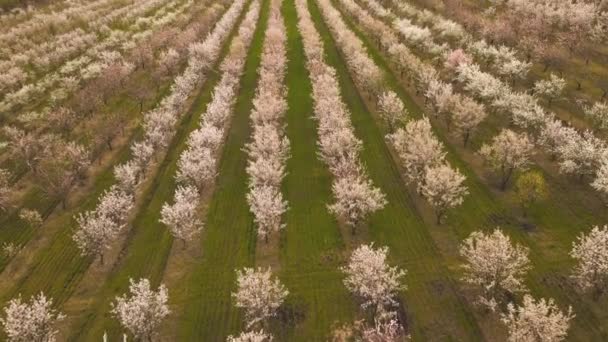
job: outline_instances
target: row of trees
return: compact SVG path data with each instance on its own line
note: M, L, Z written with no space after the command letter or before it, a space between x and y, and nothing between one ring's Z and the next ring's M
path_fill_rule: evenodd
M237 98L236 94L238 90L240 77L243 71L248 49L252 40L259 15L260 7L259 1L255 1L251 5L239 28L238 35L233 38L227 55L222 62L220 66L222 77L214 89L212 99L201 119L201 127L193 131L188 138L186 149L180 155L176 177L179 184L174 196L174 204L164 203L161 212L161 222L167 226L174 237L181 240L185 243L203 227L197 212L200 196L206 191L209 184L215 177L217 172L217 159L224 139L226 127L230 120L230 116Z
M320 35L316 29L308 11L307 6L301 3L296 3L298 11L298 29L302 35L307 67L312 82L314 106L314 116L318 123L319 139L318 137L319 156L325 162L333 176L332 191L335 199L334 203L328 206L329 210L351 227L354 233L358 225L372 213L383 208L386 204L385 196L380 190L374 186L360 161L360 152L362 148L362 142L355 136L349 112L341 98L338 82L335 69L327 65L324 59L324 50Z
M78 226L73 237L83 255L100 256L103 262L103 252L107 249L125 226L127 216L134 203L134 196L138 186L146 175L146 171L153 161L153 157L157 151L166 149L176 131L176 125L186 109L188 99L198 86L206 80L207 74L214 64L219 56L221 46L235 24L244 6L244 1L235 1L226 12L209 35L201 42L192 43L189 49L188 65L181 75L177 76L169 94L161 101L160 105L145 114L143 124L144 132L142 140L133 142L131 146L132 159L115 167L115 176L118 183L105 193L96 209L78 215ZM117 200L104 206L105 198ZM125 207L124 202L130 203ZM183 193L186 198L188 193Z
M283 116L287 109L286 90L284 83L287 62L286 53L286 32L280 8L280 1L275 0L271 2L268 24L266 30L260 66L257 71L259 78L255 96L253 100L253 108L250 116L252 123L251 141L245 147L248 157L246 170L249 177L249 191L247 195L247 201L257 227L257 235L267 242L270 234L277 232L284 227L281 221L282 216L289 207L281 192L281 183L285 175L285 163L290 154L290 146L289 141L284 132L282 121Z
M364 77L364 73L355 71L365 67L362 63L356 64L347 58L349 66L355 75L355 79L364 89L369 94L376 95L378 112L393 132L387 135L387 139L396 151L405 170L405 175L409 183L413 184L417 190L435 210L438 224L450 208L461 205L468 192L464 184L465 178L458 170L451 167L445 159L444 145L435 137L428 118L408 121L407 114L400 98L392 91L378 91L380 79L370 82ZM330 13L334 18L329 19L330 27L334 26L333 32L342 31L347 31L351 34L340 33L350 37L350 43L344 44L338 43L347 56L357 55L359 60L365 60L368 68L377 68L373 61L368 55L361 42L347 27L337 11L328 4L321 3L322 13ZM360 21L373 26L377 21L368 14L354 1L345 0L340 3ZM463 117L479 114L482 120L485 116L482 109L472 108L461 99L457 105L462 108ZM397 40L396 36L383 34L381 40ZM473 128L466 125L465 143ZM394 129L396 124L405 122L405 127ZM464 124L460 126L465 131Z

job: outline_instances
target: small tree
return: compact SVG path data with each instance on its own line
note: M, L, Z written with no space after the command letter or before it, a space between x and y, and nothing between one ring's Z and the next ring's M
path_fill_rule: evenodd
M524 216L527 214L527 209L537 202L545 200L548 196L548 189L544 178L541 172L537 171L529 171L519 176L515 183L515 195L517 200L521 206Z
M466 147L471 135L477 127L487 116L484 106L467 97L461 97L459 101L456 103L452 117L455 125L457 129L463 137L463 145Z
M176 191L175 196L175 203L172 205L165 203L161 210L161 223L167 225L172 235L176 238L182 240L184 247L186 246L186 242L191 239L194 235L202 229L202 223L197 214L197 209L199 202L199 197L196 188L192 186L183 187L179 186Z
M505 190L507 184L512 175L515 170L525 170L530 161L530 157L533 151L533 145L528 138L526 134L518 134L508 129L504 129L497 135L493 139L490 145L484 144L479 151L480 155L484 157L489 166L500 174L501 179L500 186L502 190Z
M4 307L5 317L0 317L0 323L3 327L5 333L9 342L54 342L57 331L53 327L59 321L65 317L52 308L52 299L47 299L42 291L37 297L31 297L30 303L23 302L20 295L16 298L9 301L7 306Z
M389 131L392 132L396 124L405 120L407 113L403 103L396 93L392 91L387 91L382 93L379 97L378 104L378 109L382 117L389 127Z
M530 268L527 249L521 246L512 244L509 237L503 234L500 229L496 229L490 235L479 231L473 233L460 245L460 255L467 261L464 265L465 274L463 280L468 283L479 287L484 292L480 297L480 302L493 310L497 303L497 299L507 293L521 292L526 290L522 279Z
M43 219L39 212L35 210L25 208L20 210L19 214L19 218L24 221L32 228L37 228L41 226L43 222Z
M282 194L278 188L273 186L255 186L247 195L247 200L250 206L250 210L254 215L254 220L257 226L257 233L267 244L269 235L273 232L277 232L285 226L281 223L281 218L288 208L287 201L284 200Z
M130 279L129 294L115 297L115 303L113 303L111 313L119 320L123 327L130 331L136 338L145 341L151 341L161 323L170 313L167 303L168 299L168 292L166 287L162 283L156 291L152 289L148 279L143 278L136 282Z
M448 165L444 164L436 167L427 168L423 184L421 186L421 193L426 198L430 205L435 208L437 224L441 224L441 220L444 216L449 208L455 207L463 203L464 197L469 193L466 187L463 183L466 178L457 170L452 168Z
M278 279L272 279L272 273L270 268L264 270L261 268L256 269L250 268L245 268L242 270L237 270L237 292L231 294L236 302L236 306L245 310L245 319L247 324L247 328L251 328L258 324L275 315L277 310L282 304L285 298L289 293Z
M372 307L374 314L383 311L385 307L396 304L394 298L398 291L406 288L401 282L400 278L406 275L406 271L398 269L397 267L390 267L387 262L388 247L374 249L373 243L369 245L362 245L352 252L348 265L341 270L348 276L344 279L345 286L355 295L363 299L362 308Z
M590 107L585 107L584 110L585 115L592 119L598 129L608 129L608 103L604 102L596 102Z
M566 85L566 81L559 77L554 74L551 74L549 80L540 80L535 83L534 88L536 93L546 97L548 102L548 105L551 106L552 102L555 98L559 97L563 90Z
M73 238L82 255L91 256L100 258L100 263L104 264L104 256L105 250L109 248L111 243L115 239L122 227L105 215L98 215L95 211L90 211L79 215L77 219L78 228L73 236Z
M593 289L596 296L602 295L608 283L608 226L600 227L596 226L586 235L582 233L574 243L570 255L579 262L575 267L573 277L582 290L586 291Z
M337 216L345 220L346 224L351 227L353 235L355 234L357 226L368 217L372 213L383 208L387 202L384 195L379 188L375 188L371 181L355 174L338 179L332 184L332 191L336 202L328 206L329 211L333 213Z
M0 169L0 210L7 211L10 205L11 196L13 189L10 172L4 169Z
M557 342L565 340L570 322L574 317L571 306L565 314L558 308L553 299L546 300L543 298L536 301L529 295L525 295L521 306L516 306L511 303L508 304L506 313L501 315L502 322L506 324L508 331L508 342Z
M443 162L445 155L441 142L434 136L429 119L425 117L422 119L408 122L404 129L399 129L393 134L387 136L387 138L393 145L405 168L406 175L410 182L418 182L422 180L426 168L439 165Z
M242 332L240 335L235 337L231 335L227 337L227 342L271 342L273 339L273 337L262 329L257 331Z

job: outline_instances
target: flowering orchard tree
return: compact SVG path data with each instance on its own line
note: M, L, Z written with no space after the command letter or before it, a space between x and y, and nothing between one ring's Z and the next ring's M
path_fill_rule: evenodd
M131 160L125 163L115 166L114 171L114 175L117 181L119 188L123 191L130 194L134 193L136 187L139 183L142 172L141 166L136 162Z
M501 314L501 321L508 327L508 342L557 342L565 340L570 323L574 317L571 306L565 314L558 308L553 299L546 300L542 298L536 302L530 295L525 295L521 306L516 306L511 303L508 304L506 313Z
M175 193L175 203L171 205L166 203L163 206L161 210L161 223L167 225L172 235L183 242L184 247L189 240L197 233L201 230L203 225L198 216L197 209L199 202L199 196L196 188L192 186L179 186Z
M504 190L510 178L515 170L525 170L530 162L530 158L533 151L534 146L525 133L519 134L508 129L503 129L498 135L493 138L491 144L484 144L479 151L480 155L485 159L489 166L500 174L501 180L501 189Z
M227 337L227 342L271 342L273 339L273 337L262 329L258 331L241 332L241 334L235 337L231 335Z
M372 213L383 208L387 202L384 195L379 188L375 188L370 180L361 177L357 175L350 175L335 181L332 185L332 191L336 202L328 206L330 212L345 220L346 224L350 226L354 235L356 232L356 227Z
M550 107L553 100L559 97L566 85L566 81L559 77L554 74L551 74L549 80L540 80L535 83L534 88L535 93L539 94L547 98L548 104Z
M281 218L284 212L286 212L288 208L288 203L284 200L279 188L272 186L259 186L251 189L251 190L247 195L247 200L250 207L250 211L254 214L255 218L254 219L257 225L257 234L267 242L269 235L273 232L277 232L285 226L281 222Z
M435 167L427 168L425 173L424 180L420 187L421 194L425 197L429 204L435 208L437 224L441 224L441 220L445 215L448 209L461 205L465 197L468 193L467 187L463 184L466 178L458 170L454 169L447 164L443 164Z
M4 317L0 317L0 323L3 327L4 332L9 342L54 342L57 331L53 327L59 321L65 317L52 308L52 299L47 299L45 295L41 292L38 296L31 298L29 303L22 302L21 295L9 301L7 306L4 307Z
M538 143L548 151L552 159L555 160L563 152L562 148L570 141L577 139L578 133L574 128L566 126L560 121L553 118L547 118L541 130Z
M405 167L406 175L410 182L418 183L423 179L426 168L439 165L443 162L445 155L441 142L434 136L429 119L425 117L422 119L408 122L404 129L400 128L393 134L386 136L392 143Z
M602 129L603 130L608 129L608 103L604 102L596 102L590 107L585 107L584 110L585 115L592 119L598 129Z
M168 290L162 283L157 290L152 289L148 279L143 278L136 282L130 279L129 293L122 296L117 296L112 304L112 308L111 312L120 322L122 326L131 332L135 338L144 341L150 341L157 331L161 323L170 313L167 303L168 299Z
M488 116L484 106L467 97L460 97L459 101L457 101L453 111L452 119L457 130L459 131L463 138L463 145L466 147L471 135L480 123Z
M595 178L591 184L593 188L601 193L605 197L603 198L608 198L608 154L602 158L599 169L597 170Z
M41 226L43 222L43 218L42 217L38 211L34 209L30 209L24 208L19 211L19 218L25 222L27 223L30 228L37 228Z
M601 295L608 284L608 226L600 227L596 226L587 234L582 233L574 243L570 255L577 260L577 264L574 269L574 273L573 277L578 285L584 290L594 290L596 295Z
M277 309L281 306L289 292L278 279L273 279L271 269L254 268L245 268L242 270L237 270L237 292L232 294L238 308L244 309L247 328L251 328L276 314Z
M556 148L559 156L559 162L560 172L567 174L571 174L578 175L581 179L586 176L591 176L595 175L601 164L608 156L608 148L603 140L597 137L590 131L586 131L581 134L573 135Z
M510 238L499 229L495 229L492 233L488 234L479 231L471 233L469 237L465 239L460 247L460 255L467 261L464 265L465 274L463 280L470 284L478 286L485 292L480 296L480 302L493 310L497 302L498 297L507 293L521 292L526 290L522 279L530 268L530 262L528 258L528 250L524 247L512 244Z
M10 172L4 169L0 169L0 210L7 211L9 207L10 203L11 195L13 191L13 183L11 180L11 176Z
M104 262L104 254L118 235L122 227L105 215L100 215L93 211L89 211L78 215L77 219L78 228L73 236L73 238L82 255L98 257L102 265Z
M389 130L392 132L394 128L397 123L405 121L407 114L403 103L396 93L392 91L387 91L382 93L379 97L378 104L378 109L383 119L387 122L389 126Z
M399 279L406 275L406 271L398 269L397 267L390 267L387 262L388 247L374 249L373 243L369 245L362 245L353 252L347 266L341 269L347 276L344 280L345 286L355 295L363 299L362 308L372 307L375 313L381 312L388 306L396 304L395 297L398 291L406 288Z
M181 153L178 163L178 170L176 178L179 182L189 185L195 185L200 193L203 189L204 185L214 178L216 174L217 161L211 149L207 148L191 148Z
M426 98L431 104L437 117L443 117L447 130L450 130L453 118L453 114L456 104L460 101L460 97L458 94L454 94L452 85L448 83L445 83L435 79L432 79L427 86L424 94Z
M469 64L472 62L472 58L468 55L461 49L453 50L446 54L445 59L445 67L451 70L456 70L460 65L465 64Z

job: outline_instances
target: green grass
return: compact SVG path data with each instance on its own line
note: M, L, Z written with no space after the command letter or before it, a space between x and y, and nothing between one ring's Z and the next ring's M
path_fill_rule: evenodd
M287 163L287 173L282 190L290 207L285 216L286 228L282 236L280 251L281 268L280 277L290 292L286 305L293 313L294 320L285 325L277 336L292 341L321 341L327 339L332 325L337 321L346 322L351 321L357 309L355 304L342 282L343 276L339 270L339 257L345 249L337 222L328 211L326 205L331 202L331 174L317 156L317 138L316 123L313 119L312 87L306 67L302 40L297 28L297 15L294 0L284 0L282 10L286 25L288 40L288 68L285 82L288 88L287 98L289 107L286 117L286 132L291 144L291 156Z
M529 218L537 227L533 233L527 233L522 229L519 215L507 196L493 192L482 181L474 168L461 158L462 150L449 145L445 130L441 127L436 126L436 131L448 149L448 161L467 176L467 184L470 194L463 205L449 215L447 227L452 245L446 247L453 250L456 243L476 229L492 229L499 224L518 241L530 247L534 269L528 278L528 284L535 296L554 297L561 306L572 305L577 315L569 336L577 340L601 340L606 338L605 325L607 319L600 309L604 302L600 305L594 304L587 298L577 295L566 278L569 274L573 262L567 257L572 242L580 231L585 231L593 224L598 224L605 215L600 205L590 211L583 203L588 203L585 193L570 181L559 180L550 173L544 170L552 195L550 200L533 208ZM413 115L420 118L423 111L401 85L390 69L385 59L363 34L349 21L351 27L364 42L370 55L379 67L385 71L385 80L389 88L397 92ZM453 267L457 266L458 258L452 254ZM497 130L501 127L490 127L489 130Z
M202 257L188 281L184 282L181 287L174 290L184 294L183 304L174 314L179 316L179 324L177 335L179 341L223 341L227 335L239 333L241 327L242 317L233 304L230 294L235 286L235 269L253 265L255 256L256 236L252 219L245 196L247 192L246 154L242 149L249 138L250 132L249 116L257 82L257 69L259 65L269 8L269 0L262 1L260 17L247 58L230 129L223 148L216 185L208 210L202 240Z
M369 223L370 237L379 245L386 245L390 247L391 262L409 270L407 278L408 289L401 297L408 314L408 322L413 338L419 340L440 339L473 341L480 339L480 331L469 308L461 299L456 291L454 281L435 243L429 233L429 229L418 213L386 145L384 135L376 124L352 81L344 60L333 41L314 2L309 1L313 18L324 40L328 64L336 68L342 89L342 95L351 112L356 134L364 143L363 159L373 181L387 196L388 204L385 209L372 216Z
M187 138L192 131L199 127L200 119L212 97L213 89L221 77L221 73L211 72L182 122L175 135L151 187L151 191L146 196L145 201L132 225L131 234L123 248L120 259L94 299L93 304L87 307L82 319L74 325L70 339L75 341L100 339L106 331L110 338L120 338L123 330L115 319L110 315L111 303L116 295L127 291L130 279L148 278L155 287L159 284L163 276L168 259L174 240L165 225L159 222L161 210L164 203L172 200L176 184L174 177L178 169L177 164L181 152L186 149ZM240 18L224 44L223 51L218 61L217 66L228 51L229 43L236 32L240 21L244 15L244 9Z

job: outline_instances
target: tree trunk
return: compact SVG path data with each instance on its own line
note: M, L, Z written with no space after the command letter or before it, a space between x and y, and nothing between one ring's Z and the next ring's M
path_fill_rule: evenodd
M441 225L442 222L443 210L437 210L436 217L436 223L437 225Z
M503 175L501 183L501 190L504 191L506 190L506 186L512 174L513 170L514 169L510 168L506 171L507 172L503 171Z

